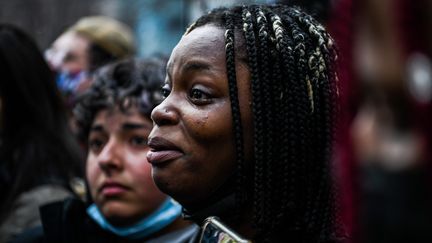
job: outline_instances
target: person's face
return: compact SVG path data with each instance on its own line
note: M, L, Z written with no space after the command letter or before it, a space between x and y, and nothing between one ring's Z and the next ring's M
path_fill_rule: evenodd
M163 102L153 110L152 115L154 126L149 138L149 145L152 149L147 158L152 165L152 174L157 186L185 206L193 206L205 199L234 173L236 166L236 157L231 108L228 85L225 56L224 30L211 24L197 28L183 37L173 51L168 64L166 82L163 89L165 93L169 94ZM249 84L250 76L249 72L243 63L236 61L237 79L245 145L245 156L248 161L252 156L252 125Z
M88 49L90 44L89 40L82 36L73 32L67 32L61 35L53 44L51 48L47 50L46 55L49 62L54 69L58 71L73 74L83 71L88 70L89 64Z
M103 110L97 113L92 125L88 140L89 149L87 159L86 170L86 174L90 189L91 196L101 212L113 224L125 225L133 223L152 212L161 204L166 197L163 193L158 190L151 177L151 168L145 157L149 149L147 143L147 139L152 127L152 123L149 118L140 115L136 109L132 108L124 114L117 108L112 110Z

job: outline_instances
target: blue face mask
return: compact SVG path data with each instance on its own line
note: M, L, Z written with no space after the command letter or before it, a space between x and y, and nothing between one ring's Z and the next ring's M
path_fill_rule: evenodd
M99 210L95 204L92 204L87 210L88 215L102 228L115 234L119 236L131 239L141 239L146 237L162 229L172 223L176 219L180 216L181 212L181 206L170 198L167 198L161 206L155 211L145 218L133 225L124 227L118 227L114 226L108 222Z
M80 71L80 72L73 74L66 72L61 72L57 74L57 76L56 80L57 86L62 93L67 94L75 94L79 85L82 81L86 79L87 75L88 74L84 71Z

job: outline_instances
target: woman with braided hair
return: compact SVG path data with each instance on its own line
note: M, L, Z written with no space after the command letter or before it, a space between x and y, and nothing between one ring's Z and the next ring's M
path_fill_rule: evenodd
M216 216L230 228L244 238L259 242L334 242L338 240L330 164L331 148L335 122L336 100L338 93L334 68L336 53L332 39L321 25L308 15L295 8L278 5L253 5L216 9L203 16L191 25L171 54L167 69L167 77L162 90L165 100L151 112L154 126L149 136L150 152L146 155L152 166L152 174L157 186L182 204L185 215L201 225L208 216Z

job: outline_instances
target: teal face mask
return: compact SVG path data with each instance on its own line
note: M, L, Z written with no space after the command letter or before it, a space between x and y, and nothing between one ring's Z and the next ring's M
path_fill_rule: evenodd
M147 217L133 225L125 227L118 227L114 226L107 221L103 215L99 210L95 204L93 204L87 209L87 213L100 227L117 235L123 237L131 239L139 239L144 238L162 229L171 223L180 216L181 212L181 206L170 198L167 198L161 206L155 211Z

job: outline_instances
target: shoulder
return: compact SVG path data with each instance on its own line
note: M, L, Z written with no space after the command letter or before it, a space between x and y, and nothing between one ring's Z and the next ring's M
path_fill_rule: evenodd
M18 203L22 205L36 205L40 206L48 203L65 199L67 197L73 195L70 191L63 187L59 185L41 185L27 192L22 194L18 199Z
M18 226L27 227L33 227L40 224L39 209L40 206L53 202L62 200L67 197L73 195L68 190L60 186L54 185L42 185L20 195L14 204L15 210L11 214L9 224L13 224Z
M44 235L42 226L38 226L36 227L35 227L25 231L12 240L10 243L44 243L43 235Z
M67 198L66 200L59 202L55 202L41 207L40 209L43 231L44 242L49 243L71 243L80 242L105 243L118 242L118 237L117 237L102 229L88 216L86 211L87 207L86 203L79 199L75 198Z
M71 195L71 192L60 186L52 185L44 185L35 188L26 192L21 194L15 201L13 205L13 209L0 227L0 233L2 237L8 235L11 237L20 233L25 230L36 226L41 224L39 213L39 207L45 204L55 201L61 200Z
M62 201L55 202L45 205L40 208L40 213L44 232L44 236L47 242L62 242L61 240L65 234L73 233L77 233L81 231L85 220L85 203L80 200L72 198L67 198L66 200Z

